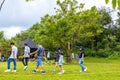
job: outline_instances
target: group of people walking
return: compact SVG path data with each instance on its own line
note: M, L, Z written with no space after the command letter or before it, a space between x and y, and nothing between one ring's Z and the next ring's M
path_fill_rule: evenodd
M24 45L25 46L24 49L24 53L23 57L22 62L24 66L24 70L27 70L28 68L28 63L30 56L30 55L37 54L36 68L32 71L32 73L36 73L38 70L39 66L41 66L41 72L42 74L46 74L45 70L44 69L43 61L43 57L47 55L45 55L45 50L41 43L38 44L38 49L34 52L30 53L30 48L26 42ZM13 42L10 43L11 47L11 53L8 59L7 66L7 70L6 68L5 72L10 72L11 71L10 68L10 63L13 62L14 66L14 68L12 72L16 72L16 69L17 65L16 67L17 62L16 64L17 57L18 49ZM53 71L56 71L56 68L59 67L59 73L57 74L63 74L65 72L63 68L64 61L62 49L59 47L57 50L56 54L55 63L55 69L54 67ZM84 49L81 45L80 48L80 52L81 50L80 54L79 59L80 57L80 62L79 63L82 69L80 72L83 72L87 70L87 69L86 65L85 67L83 63L84 61L84 56L85 54Z

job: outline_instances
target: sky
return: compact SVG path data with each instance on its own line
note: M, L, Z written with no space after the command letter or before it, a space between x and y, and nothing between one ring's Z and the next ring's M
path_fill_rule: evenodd
M26 30L31 27L31 26L37 22L39 22L41 18L42 17L46 14L54 15L52 14L56 13L54 11L55 6L56 8L56 0L36 0L29 2L25 2L25 0L6 0L4 4L0 13L0 31L4 31L4 34L5 38L10 39L10 38L15 36L16 34L22 32L20 31ZM87 9L93 6L101 7L102 6L110 7L111 9L111 3L106 5L105 2L105 0L76 0L80 3L85 3L85 9ZM0 4L2 1L3 0L0 0Z

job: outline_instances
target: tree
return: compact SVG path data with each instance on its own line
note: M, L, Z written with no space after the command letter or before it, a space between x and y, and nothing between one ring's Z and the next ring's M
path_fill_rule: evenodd
M99 21L101 17L101 16L96 7L93 7L89 10L82 10L84 4L82 4L78 5L78 2L75 0L67 0L60 2L60 0L57 0L57 3L59 7L60 8L56 9L56 14L51 16L47 15L46 15L42 18L40 23L41 27L41 28L37 29L35 35L36 33L35 39L39 41L43 41L44 44L49 45L49 44L45 42L48 38L49 42L51 41L56 44L61 46L66 52L64 53L67 53L67 61L70 61L71 56L72 44L73 46L76 41L88 41L90 39L93 45L94 43L93 38L98 35L102 33L102 28L100 23L99 25Z
M2 31L0 31L0 49L2 47L2 43L4 38L4 32Z
M120 9L120 0L112 0L112 5L114 9L115 9L117 5ZM110 3L109 2L109 0L105 0L106 4Z

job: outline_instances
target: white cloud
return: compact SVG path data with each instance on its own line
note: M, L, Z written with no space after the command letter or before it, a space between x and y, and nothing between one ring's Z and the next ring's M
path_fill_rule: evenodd
M35 23L39 21L40 21L40 17L41 17L48 13L48 14L52 14L54 11L54 7L56 3L55 0L37 0L29 2L25 2L25 0L6 0L6 1L0 13L0 27L5 26L5 27L15 25L17 25L29 27L33 25Z
M24 27L26 29L30 27L37 22L41 21L40 20L40 17L42 17L46 14L49 13L47 14L52 14L54 13L54 9L56 2L55 0L37 0L29 2L25 2L25 0L6 0L0 13L0 32L2 29L5 33L5 37L10 39L12 37L16 35L16 33L18 33L22 30L24 30Z
M0 30L5 32L4 33L5 38L9 39L13 37L17 34L24 30L26 30L19 26L11 26L9 27L5 27L0 29Z

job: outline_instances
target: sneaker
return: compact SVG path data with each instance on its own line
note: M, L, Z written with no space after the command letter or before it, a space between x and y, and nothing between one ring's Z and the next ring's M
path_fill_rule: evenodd
M35 74L36 72L36 70L33 70L32 73Z
M24 70L27 70L28 67L26 66L25 65Z
M87 71L87 67L83 70L86 71Z
M5 70L5 72L10 72L10 69L6 69L8 70Z
M46 74L46 72L44 71L40 72L43 74Z
M16 70L11 71L14 72L16 72Z

